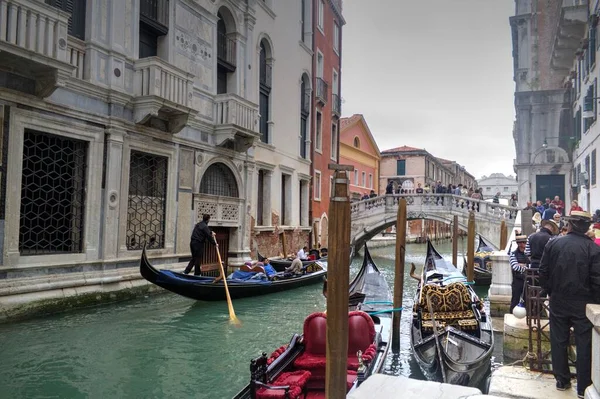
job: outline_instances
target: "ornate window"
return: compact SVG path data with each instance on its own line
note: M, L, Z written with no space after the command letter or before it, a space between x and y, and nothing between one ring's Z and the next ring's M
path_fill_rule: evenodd
M216 163L209 166L201 180L199 193L204 194L221 196L239 198L237 183L234 174L227 166L222 163Z
M19 238L19 250L22 255L32 255L83 252L83 246L87 147L86 142L50 134L26 130L24 136Z
M151 249L164 248L165 236L166 203L168 162L169 158L137 151L131 151L129 181L127 224L126 243L128 250L138 250L143 248L144 243Z

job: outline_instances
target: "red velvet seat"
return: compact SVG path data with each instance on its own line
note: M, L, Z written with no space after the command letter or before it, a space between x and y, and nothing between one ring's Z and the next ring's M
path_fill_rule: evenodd
M353 370L357 370L359 366L358 362L357 353L360 350L362 354L363 361L369 361L373 359L376 351L375 345L373 344L376 334L373 320L368 314L362 311L351 311L349 314L349 319L348 356L348 369Z
M283 373L270 384L271 387L260 387L256 392L256 399L296 399L301 396L311 375L310 371L299 370L297 371ZM289 390L281 389L277 389L277 387L282 387L285 386L289 386Z
M326 365L326 326L327 322L325 313L318 312L310 315L305 319L303 330L303 338L305 347L304 351L294 362L294 367L298 369L307 370L311 371L321 369L325 369Z

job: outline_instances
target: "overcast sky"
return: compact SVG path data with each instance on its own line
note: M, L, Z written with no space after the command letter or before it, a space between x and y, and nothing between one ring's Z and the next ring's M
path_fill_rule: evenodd
M454 160L463 165L477 178L497 172L514 175L513 166L515 151L512 135L514 116L514 88L512 64L512 47L509 17L514 14L514 0L345 0L343 13L347 23L343 30L342 91L344 116L360 113L364 115L381 151L404 145L423 148L438 157Z

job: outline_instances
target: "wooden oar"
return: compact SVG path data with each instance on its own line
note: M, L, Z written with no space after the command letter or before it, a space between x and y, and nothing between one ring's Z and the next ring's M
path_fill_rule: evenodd
M225 274L219 250L219 246L216 239L216 235L217 234L213 233L213 238L215 242L216 247L219 266L220 266L221 276L224 284L226 295L230 319L230 322L237 326L241 326L241 322L237 318L235 314L231 299L226 280L227 276Z

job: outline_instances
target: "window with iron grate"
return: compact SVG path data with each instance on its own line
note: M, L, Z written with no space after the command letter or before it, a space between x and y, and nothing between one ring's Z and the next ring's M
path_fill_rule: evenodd
M209 166L202 178L199 192L202 194L239 198L237 182L233 173L224 163L216 163Z
M86 4L86 0L45 0L46 4L47 4L66 12L71 15L68 21L68 34L76 37L82 40L85 40L85 26Z
M83 252L87 147L89 143L56 135L41 132L26 130L24 136L23 150L19 242L19 252L23 255L35 255Z
M157 249L164 248L165 242L165 231L166 209L168 169L168 158L139 151L131 151L130 160L126 243L128 250L141 250L146 243L148 249Z

